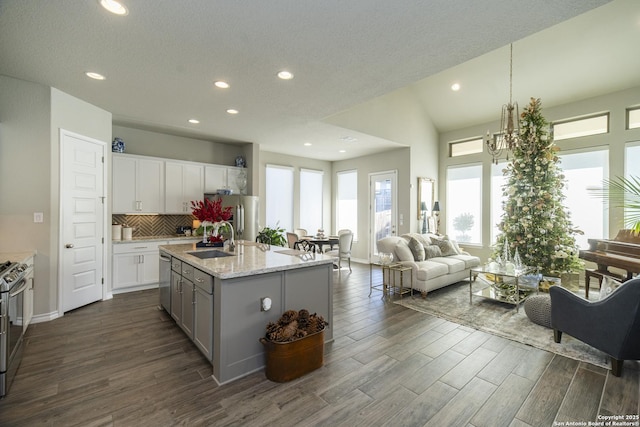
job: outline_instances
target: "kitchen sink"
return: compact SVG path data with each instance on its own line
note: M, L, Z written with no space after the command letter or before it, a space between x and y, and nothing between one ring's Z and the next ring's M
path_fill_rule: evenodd
M232 254L219 250L201 250L199 251L186 252L191 255L192 255L201 259L205 259L234 256Z

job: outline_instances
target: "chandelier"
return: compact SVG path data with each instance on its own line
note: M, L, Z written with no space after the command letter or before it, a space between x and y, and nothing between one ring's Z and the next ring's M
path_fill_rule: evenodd
M509 103L504 105L503 104L501 117L500 132L495 138L491 137L488 130L485 140L488 152L492 157L496 165L504 150L506 150L507 161L509 158L509 153L513 151L520 141L519 116L518 103L512 101L512 73L513 51L513 45L510 43L510 58L509 81Z

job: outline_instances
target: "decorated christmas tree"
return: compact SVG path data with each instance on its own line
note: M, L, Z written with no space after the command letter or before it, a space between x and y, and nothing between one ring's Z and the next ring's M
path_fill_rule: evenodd
M542 115L540 99L531 98L530 103L521 114L520 127L520 141L513 151L513 158L503 172L507 179L507 183L503 188L503 196L507 197L501 222L499 226L500 231L494 253L494 258L503 254L505 239L512 255L517 250L524 265L539 268L540 272L546 275L558 276L563 273L574 272L582 267L574 237L579 231L573 227L563 204L564 176L559 166L558 149L548 131L548 123Z

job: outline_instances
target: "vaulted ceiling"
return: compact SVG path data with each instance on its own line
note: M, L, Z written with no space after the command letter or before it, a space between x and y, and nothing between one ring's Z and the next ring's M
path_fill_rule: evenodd
M635 0L447 0L261 1L239 0L122 0L130 12L125 17L107 13L96 0L0 0L0 74L49 85L113 113L114 123L215 141L256 142L264 150L326 160L336 160L374 153L397 146L398 142L330 124L331 117L347 111L357 115L362 103L407 87L421 100L425 112L440 132L493 120L508 99L509 43L514 42L514 98L523 103L531 96L542 97L547 107L640 85L640 3ZM279 80L275 74L284 68L294 74L294 80ZM87 70L101 73L107 78L100 82L85 77ZM219 79L230 83L230 89L219 89L212 84ZM451 92L451 83L460 82L461 91ZM237 108L238 115L225 112ZM194 117L200 124L187 123Z

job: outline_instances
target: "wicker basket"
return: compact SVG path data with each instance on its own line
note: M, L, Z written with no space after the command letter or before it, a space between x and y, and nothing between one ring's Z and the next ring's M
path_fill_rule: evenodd
M323 365L324 347L324 330L323 330L297 340L289 342L276 342L270 341L265 338L261 338L260 341L265 347L266 360L266 367L265 372L267 379L276 382L286 382L300 377L319 368Z

